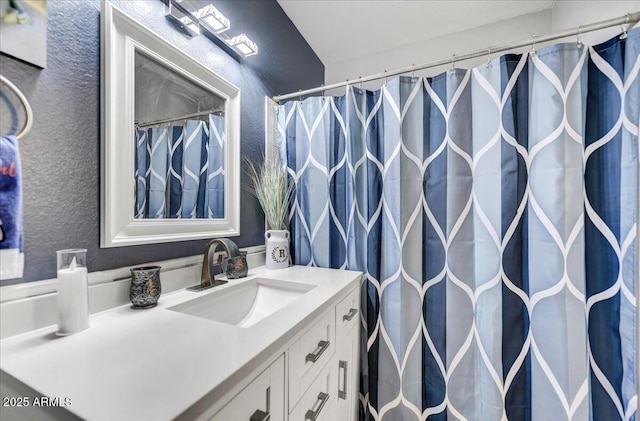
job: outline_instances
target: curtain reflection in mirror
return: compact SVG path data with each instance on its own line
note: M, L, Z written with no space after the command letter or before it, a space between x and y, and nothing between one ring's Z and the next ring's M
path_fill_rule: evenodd
M134 214L136 219L180 218L184 219L203 218L224 218L224 189L225 121L224 116L209 114L206 121L192 119L136 129L135 186L135 205Z

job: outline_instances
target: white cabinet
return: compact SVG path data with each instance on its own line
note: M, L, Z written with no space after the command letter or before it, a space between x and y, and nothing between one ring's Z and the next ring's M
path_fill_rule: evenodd
M337 398L333 419L343 421L357 421L358 406L359 374L359 338L360 330L359 291L355 290L336 305L336 355L332 369L337 375L337 384L334 390Z
M359 364L359 329L360 323L359 288L355 288L335 299L333 304L305 327L288 342L281 356L265 370L260 373L240 392L231 399L210 421L260 421L268 419L272 421L353 421L357 419Z
M249 421L269 417L273 421L306 420L346 421L359 408L357 343L362 318L360 308L362 272L299 266L279 270L253 269L246 279L233 280L220 288L196 294L178 288L197 275L191 266L171 272L170 280L175 291L163 295L157 307L143 313L134 313L125 305L92 315L92 328L72 337L53 341L49 339L56 325L0 340L0 396L27 396L33 399L37 390L40 395L74 398L72 407L0 409L0 419L30 420L71 419L213 421ZM234 326L232 320L222 318L237 312L217 306L239 290L248 303L284 304L278 309L269 306L269 315L249 327ZM0 314L15 314L38 303L20 304L17 308L0 306ZM252 288L262 282L270 288ZM64 367L66 376L59 376L60 367ZM159 370L148 370L149 366L166 368ZM103 338L108 338L108 347L104 347ZM119 280L113 292L123 285ZM185 312L200 306L199 311Z
M338 343L335 360L333 363L333 370L337 375L337 384L334 390L337 398L333 419L343 421L353 421L357 420L358 405L359 373L359 326L355 325Z
M270 366L260 374L213 417L209 421L228 421L232 420L247 421L285 421L284 400L285 385L284 370L284 354Z

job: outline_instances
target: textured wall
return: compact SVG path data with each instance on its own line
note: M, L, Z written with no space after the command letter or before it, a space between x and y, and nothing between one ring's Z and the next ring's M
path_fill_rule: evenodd
M0 56L0 72L16 84L30 100L35 116L33 128L21 141L23 180L26 261L24 278L2 283L7 284L55 277L55 250L77 247L88 248L89 270L95 271L196 254L203 251L206 240L106 249L99 249L100 197L99 189L100 111L100 0L48 0L48 67L40 69L3 55ZM320 85L324 79L324 66L275 1L214 1L215 5L232 20L234 34L244 31L260 46L260 54L243 60L236 60L203 36L187 40L164 19L163 5L159 0L114 1L114 4L211 69L241 88L242 121L241 132L242 156L258 160L264 151L264 97L298 90L302 87ZM264 217L255 200L243 189L241 200L241 236L233 239L241 246L264 244ZM7 134L14 124L5 102L0 98L0 133ZM248 181L243 172L242 184Z

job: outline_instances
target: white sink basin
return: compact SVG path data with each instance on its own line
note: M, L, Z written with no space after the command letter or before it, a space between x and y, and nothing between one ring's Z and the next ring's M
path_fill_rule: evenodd
M245 328L252 326L287 305L314 288L314 285L263 278L257 278L238 285L228 287L168 308L169 310Z

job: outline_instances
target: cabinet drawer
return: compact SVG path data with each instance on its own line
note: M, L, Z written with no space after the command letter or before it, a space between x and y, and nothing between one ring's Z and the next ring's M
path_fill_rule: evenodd
M336 306L336 337L338 341L354 326L360 323L360 289L357 288L351 292L341 301Z
M331 363L327 365L310 385L308 389L300 399L297 405L291 412L289 417L289 421L319 421L326 420L331 421L335 420L332 413L336 399L337 381L337 371L333 369L333 362L335 362L335 358L331 358Z
M211 421L220 421L262 419L269 415L271 421L285 421L284 404L284 355L283 355L259 375L209 420Z
M303 393L308 389L310 385L330 359L334 352L335 348L335 309L332 307L316 322L289 348L288 357L289 403L289 411L294 407Z

